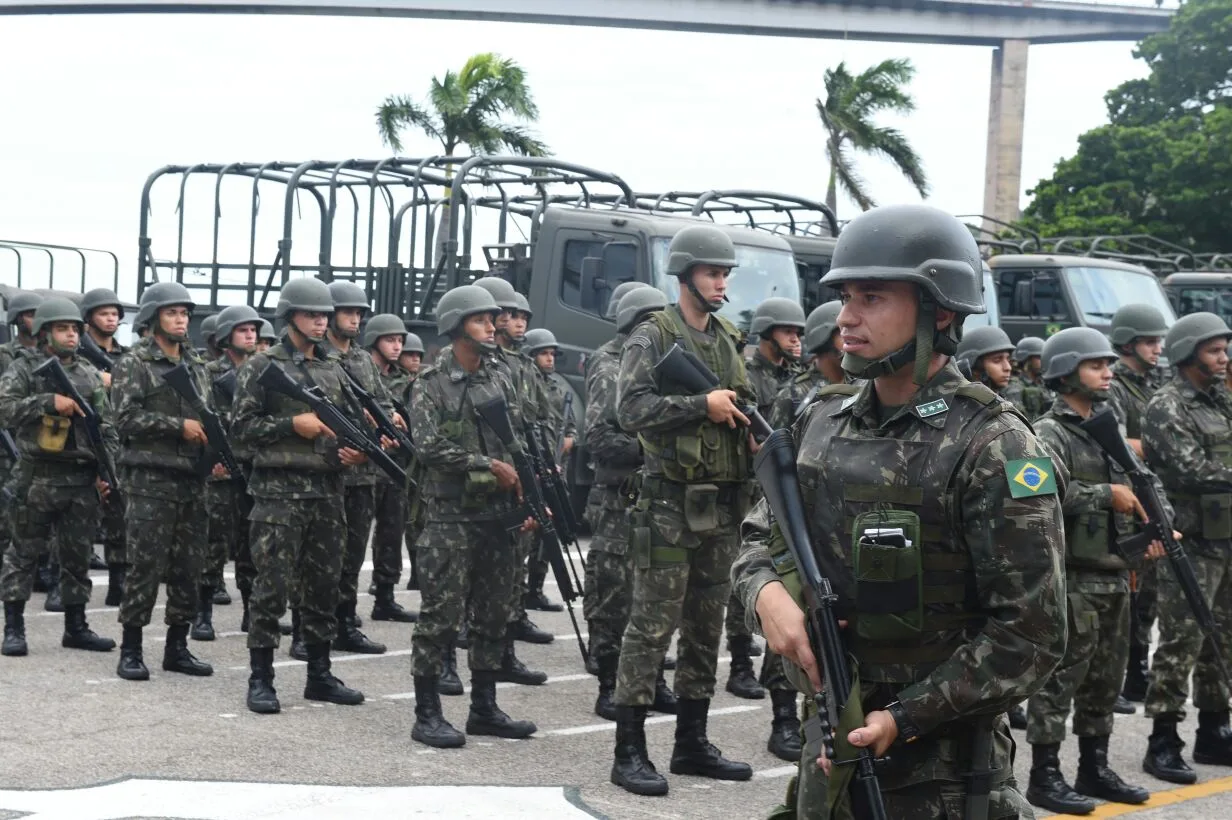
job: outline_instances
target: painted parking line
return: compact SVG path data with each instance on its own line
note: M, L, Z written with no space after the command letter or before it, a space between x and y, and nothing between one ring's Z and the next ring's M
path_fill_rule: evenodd
M616 722L604 721L606 722L550 730L538 733L547 736L569 736L610 731L614 731ZM762 710L764 706L748 705L710 709L708 715L713 717ZM678 719L675 715L663 715L645 718L645 725L674 722Z
M587 672L574 674L551 677L547 679L546 684L561 683L585 680L597 680ZM397 701L402 700L415 700L415 692L402 692L380 696L384 699ZM522 685L510 682L501 682L496 684L496 689L511 689ZM464 694L470 693L471 687L464 685Z
M1147 802L1139 805L1128 805L1109 803L1098 805L1095 811L1085 816L1091 818L1106 818L1117 817L1150 810L1226 793L1232 791L1232 777L1224 777L1174 789L1153 792ZM1065 816L1063 815L1045 815L1049 816Z

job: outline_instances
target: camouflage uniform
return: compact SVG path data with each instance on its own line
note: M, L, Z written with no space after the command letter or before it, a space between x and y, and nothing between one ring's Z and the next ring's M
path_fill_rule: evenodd
M796 374L778 391L767 419L773 429L789 428L794 423L800 403L816 388L824 387L830 383L815 366L810 366L801 372Z
M247 603L250 599L256 571L253 564L249 540L248 515L252 508L252 498L234 477L212 477L208 479L208 501L209 517L207 555L203 569L201 584L211 590L225 589L223 571L228 557L235 562L235 579L242 598ZM228 397L223 390L213 386L218 380L237 369L225 350L222 356L207 363L205 368L211 387L215 409L225 430L230 428L233 408L233 397ZM252 453L249 449L232 447L243 470L250 470Z
M546 455L554 461L556 457L556 443L567 437L576 440L577 434L577 427L572 408L568 420L564 415L564 404L568 389L563 377L554 372L542 372L535 365L535 373L542 416L540 423L551 451ZM540 591L549 568L547 560L538 554L532 554L529 561L528 582L528 591Z
M417 458L412 460L408 472L408 480L404 489L404 536L409 564L408 581L408 589L418 588L417 556L417 544L424 525L424 511L421 497L417 487L422 481L424 476L423 466ZM400 397L404 405L409 409L417 375L408 373L406 382ZM410 427L410 419L406 420Z
M126 535L124 515L124 504L121 494L117 493L108 497L102 504L101 534L104 551L104 559L110 568L123 568L126 564ZM103 350L112 361L112 370L114 373L116 363L129 349L113 339L111 350Z
M1065 490L1064 466L1049 464L1046 450L1022 420L984 386L967 383L951 362L930 379L904 408L879 407L872 384L828 387L795 427L800 483L820 570L831 581L849 620L864 710L882 709L896 699L920 732L914 742L897 744L877 770L889 818L959 817L971 762L966 751L975 731L993 730L991 817L1033 816L1014 783L1011 760L1013 743L1002 713L1037 690L1062 658L1066 637L1060 496ZM858 612L856 572L852 568L852 533L873 526L901 526L914 533L925 590L919 610ZM764 500L744 522L742 550L731 574L752 618L763 585L779 580L778 563L790 588L799 584L780 538L773 536ZM794 817L826 818L826 777L813 763L821 751L820 734L807 729ZM812 698L805 699L808 723L816 723ZM840 757L846 727L835 731ZM1038 472L1016 483L1030 463ZM833 816L851 817L849 806ZM869 602L884 597L870 589ZM807 694L807 680L794 676Z
M372 542L373 584L397 584L402 572L402 542L407 525L407 509L408 499L406 487L397 485L382 471L378 474L375 490L375 524ZM388 396L398 398L404 405L412 379L409 373L397 365L392 365L387 373L379 373L383 388ZM411 458L399 449L391 455L402 467L410 472Z
M11 531L15 524L14 516L17 512L17 500L24 498L20 487L15 463L8 460L8 456L0 452L0 554L4 553L11 544ZM15 338L0 345L0 377L6 372L15 360L31 350Z
M1043 384L1042 379L1031 379L1020 373L1013 376L1002 394L1003 399L1012 402L1028 420L1034 420L1040 417L1051 408L1056 397L1054 393Z

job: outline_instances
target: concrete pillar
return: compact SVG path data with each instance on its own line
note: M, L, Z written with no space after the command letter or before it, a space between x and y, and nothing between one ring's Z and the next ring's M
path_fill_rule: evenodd
M984 214L1003 221L1016 221L1020 216L1021 168L1027 79L1028 41L1012 38L993 50L990 90L989 120L985 177Z

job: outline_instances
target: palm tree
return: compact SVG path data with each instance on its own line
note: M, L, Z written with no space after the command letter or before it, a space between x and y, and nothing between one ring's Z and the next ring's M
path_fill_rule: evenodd
M877 126L872 120L873 115L881 111L908 113L915 109L914 99L904 88L916 71L908 59L888 59L853 77L843 61L824 74L826 101L816 100L816 107L827 133L826 148L830 166L826 203L833 211L836 207L838 185L866 211L875 205L853 163L856 151L880 155L894 164L923 197L927 195L928 183L919 157L899 129Z

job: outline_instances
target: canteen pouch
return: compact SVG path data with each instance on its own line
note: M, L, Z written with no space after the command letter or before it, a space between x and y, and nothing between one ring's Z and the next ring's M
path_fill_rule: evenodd
M59 453L64 451L72 424L71 419L59 415L44 414L41 418L40 426L37 436L37 444L42 451L50 453Z
M856 517L852 532L852 562L856 584L857 636L873 641L900 641L914 639L922 631L924 614L923 577L920 538L920 520L914 512L898 509L868 511ZM868 535L870 530L900 528L907 546L887 542L887 538Z
M1200 495L1202 536L1207 539L1216 540L1223 540L1232 538L1232 494L1224 493L1215 493Z
M1070 554L1075 559L1095 560L1107 557L1109 553L1109 516L1106 510L1077 516L1072 529L1067 529L1065 533Z
M684 487L683 501L685 522L689 531L695 533L707 532L715 529L719 526L718 515L719 489L715 484L691 484Z
M639 504L631 509L628 514L630 527L629 526L628 546L636 567L640 569L649 569L651 565L652 539L649 518L649 511Z
M482 509L488 505L489 497L497 491L498 487L496 476L488 470L468 470L464 482L461 504L464 509Z

